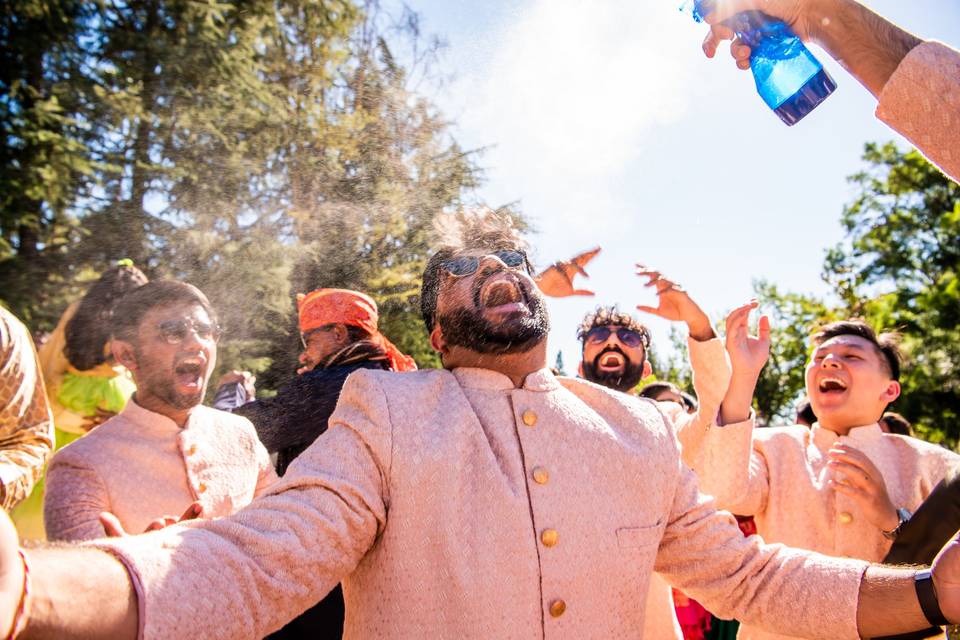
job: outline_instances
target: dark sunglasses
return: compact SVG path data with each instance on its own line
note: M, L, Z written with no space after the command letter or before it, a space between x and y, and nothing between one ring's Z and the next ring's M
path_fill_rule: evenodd
M647 343L646 338L640 333L631 329L621 327L616 329L616 335L619 341L628 347L633 348L642 346L646 349ZM605 342L614 331L609 327L602 326L595 327L588 332L585 337L586 342L597 344Z
M300 335L301 342L305 351L308 347L308 342L311 336L322 331L327 331L333 328L336 325L330 324L322 326L313 328L305 332L301 332Z
M464 256L445 261L441 266L454 277L463 277L471 275L478 271L481 260L487 256ZM487 254L498 258L507 268L516 269L526 266L527 262L526 256L524 252L516 250L504 250Z
M217 342L219 340L221 333L220 327L214 324L185 319L173 319L158 323L157 328L163 340L169 344L173 345L180 344L186 340L191 330L202 340Z

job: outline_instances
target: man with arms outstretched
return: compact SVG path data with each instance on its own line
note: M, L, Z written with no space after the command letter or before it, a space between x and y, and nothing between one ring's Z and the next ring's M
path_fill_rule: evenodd
M149 534L96 543L103 549L27 549L23 564L17 554L15 531L4 521L0 527L0 628L25 620L25 637L260 638L311 605L342 579L346 606L345 638L536 638L637 637L644 622L643 600L653 569L715 611L785 632L816 638L853 638L920 628L926 623L914 590L916 571L869 567L864 561L824 557L744 538L731 517L698 492L695 475L682 464L672 428L652 403L575 380L554 378L547 367L548 318L522 245L508 218L487 211L447 217L457 223L425 267L421 310L445 369L401 374L364 370L349 377L322 444L308 448L261 498L231 517L177 525ZM947 603L960 573L959 549L942 559L935 573L938 590ZM23 566L29 566L30 589L24 598ZM960 618L959 606L945 608L952 620Z

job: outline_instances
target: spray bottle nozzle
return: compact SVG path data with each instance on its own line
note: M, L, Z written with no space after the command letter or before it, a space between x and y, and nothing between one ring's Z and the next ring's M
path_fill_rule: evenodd
M690 13L693 19L698 23L703 22L705 16L712 12L715 8L715 4L714 0L686 0L680 7L680 11L686 13Z

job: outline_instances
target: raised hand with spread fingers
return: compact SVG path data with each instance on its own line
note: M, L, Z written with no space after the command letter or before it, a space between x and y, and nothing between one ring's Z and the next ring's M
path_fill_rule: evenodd
M749 331L749 317L751 312L760 305L756 300L752 300L733 309L726 318L726 347L732 365L731 381L721 407L721 419L724 424L741 422L749 418L756 384L769 356L770 346L770 321L766 315L761 315L758 324L758 335L751 335Z
M537 285L544 294L551 297L588 296L593 296L595 292L585 289L576 289L573 280L578 274L588 278L585 266L601 252L601 247L596 247L581 253L566 261L559 261L550 266L535 278Z
M654 288L658 298L658 305L654 307L643 305L637 305L638 310L671 321L680 321L687 324L690 337L701 342L715 338L716 334L707 316L682 286L664 276L660 271L646 267L640 263L636 263L636 275L647 280L644 286L650 288Z

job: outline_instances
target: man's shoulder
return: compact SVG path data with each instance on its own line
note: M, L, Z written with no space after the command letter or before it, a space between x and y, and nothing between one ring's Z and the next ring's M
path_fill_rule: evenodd
M451 372L444 369L424 369L407 372L398 372L387 370L367 368L361 368L349 374L345 384L349 386L358 386L373 385L386 390L402 389L411 391L419 389L434 387L447 382L456 382L456 379Z
M563 388L611 423L615 423L619 426L625 426L631 422L642 424L645 430L662 430L672 432L672 426L669 419L660 409L655 401L628 393L621 392L580 378L564 377L557 377L557 380Z
M609 402L626 406L640 406L655 407L657 403L647 398L643 398L630 393L626 393L580 378L561 376L555 378L562 387L586 401L591 398L602 399Z
M953 451L942 446L925 441L914 437L896 434L891 434L885 433L883 436L884 440L901 450L907 455L919 458L939 458L954 464L960 462L960 454Z
M205 405L199 405L193 410L196 414L192 417L192 421L197 421L203 425L211 425L228 429L253 430L253 425L249 419L241 415Z
M103 460L108 460L112 457L111 452L116 443L128 439L130 424L122 415L116 415L107 420L78 439L68 444L55 452L49 464L65 464L95 467Z
M805 447L809 442L811 435L811 429L803 425L796 424L790 425L763 427L758 427L753 429L753 440L755 444L770 446L791 447Z

